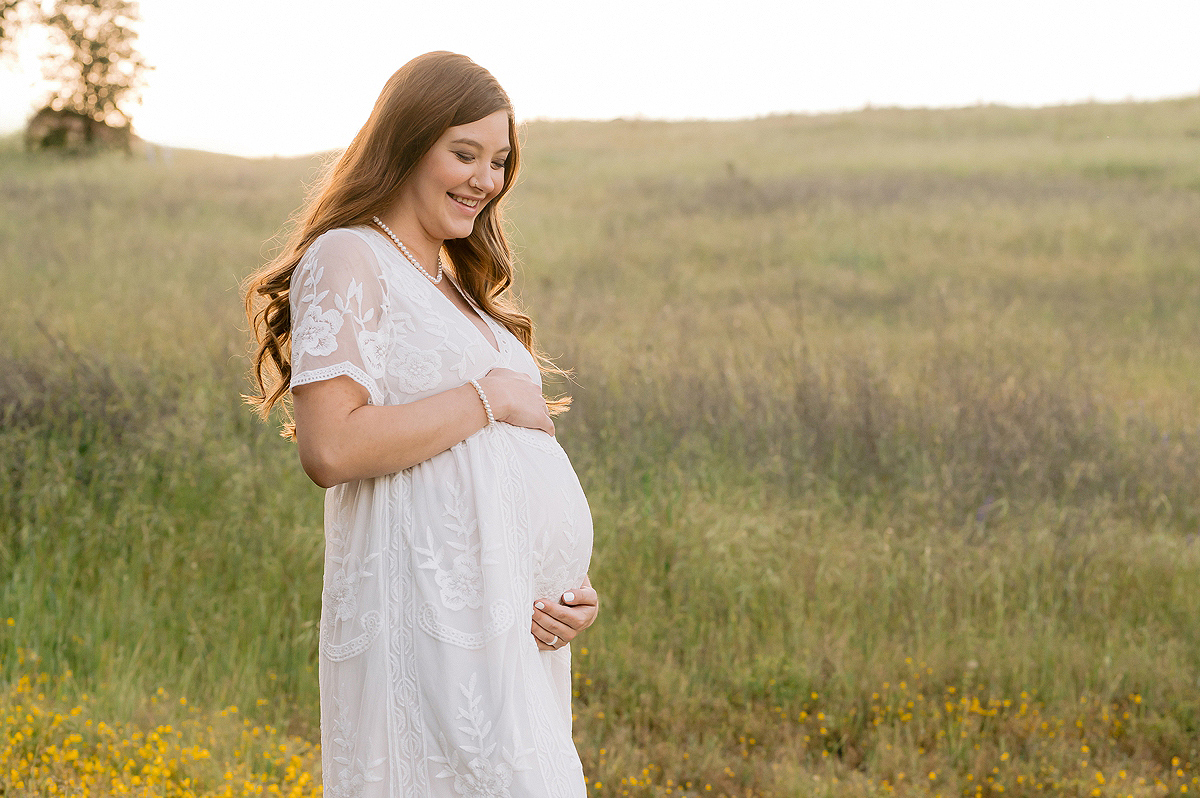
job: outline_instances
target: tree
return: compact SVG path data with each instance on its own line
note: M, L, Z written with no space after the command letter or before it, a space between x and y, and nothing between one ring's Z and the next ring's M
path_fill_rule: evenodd
M0 53L6 52L23 21L22 10L29 5L28 0L0 0Z
M135 99L145 71L150 68L133 46L136 36L132 26L138 19L137 4L131 0L55 0L51 10L43 14L41 21L50 28L56 47L48 58L47 77L56 87L48 106L61 111L75 111L98 123L121 126L128 124L129 116L122 106ZM0 2L17 2L21 0L0 0Z

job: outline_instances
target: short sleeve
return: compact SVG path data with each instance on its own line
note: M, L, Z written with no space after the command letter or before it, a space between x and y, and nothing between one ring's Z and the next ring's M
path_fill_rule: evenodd
M347 375L367 389L371 404L380 405L385 401L385 359L389 343L387 296L379 264L369 244L352 230L340 229L326 232L310 245L293 273L290 290L292 322L291 387Z

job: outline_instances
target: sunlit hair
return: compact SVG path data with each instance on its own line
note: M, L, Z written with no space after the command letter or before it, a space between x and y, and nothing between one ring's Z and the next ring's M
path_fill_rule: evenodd
M386 83L365 125L312 191L305 205L291 218L291 229L281 253L244 282L246 312L257 343L250 372L258 393L245 397L263 419L283 399L285 437L295 436L287 395L291 377L291 320L289 286L293 272L309 246L323 233L338 228L370 224L373 216L383 214L396 200L399 190L425 154L448 128L474 122L502 109L508 115L509 150L500 193L480 211L467 238L446 240L444 247L456 280L472 301L512 332L533 354L543 372L563 375L535 346L531 319L522 313L508 290L513 280L513 255L504 230L500 201L514 182L519 168L519 144L511 102L493 75L464 56L440 50L417 57L400 68ZM569 399L551 400L551 412L564 411Z

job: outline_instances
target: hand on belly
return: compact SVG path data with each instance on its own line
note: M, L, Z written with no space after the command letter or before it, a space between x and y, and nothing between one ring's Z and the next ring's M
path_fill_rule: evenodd
M598 594L591 586L589 580L585 576L584 585L564 593L560 599L537 599L534 604L531 630L540 650L555 650L572 641L578 633L592 624L598 613Z

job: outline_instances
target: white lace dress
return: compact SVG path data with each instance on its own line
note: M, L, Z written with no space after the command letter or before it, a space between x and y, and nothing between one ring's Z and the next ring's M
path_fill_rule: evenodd
M327 491L325 502L326 547L319 661L324 790L327 796L574 798L586 795L586 785L571 734L570 648L542 652L530 632L532 602L582 585L593 544L590 512L573 469L556 439L544 433L497 422L431 459L396 474L338 485ZM295 271L291 286L293 328L292 387L344 375L366 387L373 405L406 403L454 388L499 366L541 378L530 354L503 326L485 316L498 344L498 351L471 321L372 228L330 230L314 242Z

